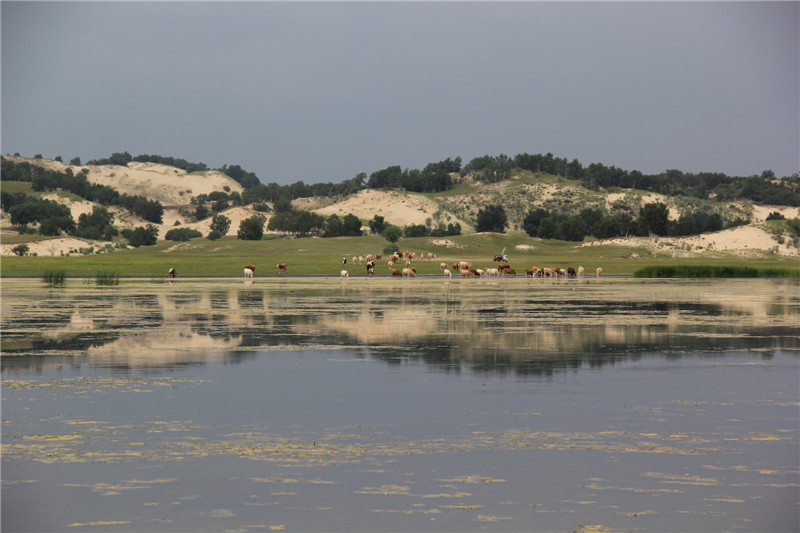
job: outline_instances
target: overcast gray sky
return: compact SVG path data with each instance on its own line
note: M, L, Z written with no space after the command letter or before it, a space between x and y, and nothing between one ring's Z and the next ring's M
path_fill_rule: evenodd
M704 2L628 3L606 2L414 3L392 2L170 2L2 2L2 153L89 160L124 151L178 157L215 167L238 163L267 183L339 181L394 165L422 169L427 163L460 156L464 163L481 155L541 153L650 173L673 169L747 176L771 169L780 177L800 172L800 2Z

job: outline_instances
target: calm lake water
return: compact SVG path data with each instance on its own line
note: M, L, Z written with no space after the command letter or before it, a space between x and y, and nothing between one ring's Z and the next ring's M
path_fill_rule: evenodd
M796 280L645 281L632 279L538 280L291 278L276 279L179 280L173 284L131 279L109 289L72 281L65 289L47 289L37 280L2 280L2 531L612 531L798 531L800 502L800 282Z

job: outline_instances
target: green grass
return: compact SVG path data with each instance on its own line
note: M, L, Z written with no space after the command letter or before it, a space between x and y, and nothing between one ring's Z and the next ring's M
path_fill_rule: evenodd
M93 278L99 271L111 271L120 277L143 277L154 280L161 276L166 277L169 268L175 267L179 277L208 276L243 276L243 268L250 263L256 265L256 276L278 276L276 263L288 263L288 276L307 275L338 276L343 256L348 258L347 269L352 276L365 275L365 267L351 264L352 256L381 253L388 242L381 237L361 237L282 239L242 241L230 236L212 242L204 238L193 239L176 248L175 243L162 241L154 246L120 250L110 253L68 257L55 256L21 257L4 256L0 265L0 275L5 276L31 276L46 270L64 270L67 276ZM519 273L530 266L563 268L582 266L590 273L600 266L606 274L630 274L646 266L686 266L751 267L759 269L794 270L798 268L797 258L783 258L771 254L745 259L732 255L707 256L673 259L665 254L654 257L651 253L639 248L607 245L578 247L576 243L534 240L523 233L504 234L474 234L441 238L403 238L396 243L401 250L436 253L435 261L415 261L419 274L440 274L439 263L467 260L478 268L496 266L491 259L505 248L511 264ZM377 275L389 275L385 259L374 268ZM522 244L533 246L534 250L519 250L514 247ZM642 259L630 259L632 253L638 253ZM455 246L446 246L443 241L453 242Z
M20 192L24 193L28 195L38 195L39 193L34 192L30 182L14 181L8 181L2 180L0 183L0 188L3 192L14 193Z

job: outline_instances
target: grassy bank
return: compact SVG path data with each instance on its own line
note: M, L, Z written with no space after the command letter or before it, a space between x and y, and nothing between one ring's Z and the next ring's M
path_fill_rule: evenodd
M346 269L353 275L365 275L365 267L352 264L352 256L381 253L389 243L381 237L347 237L326 239L316 238L243 241L230 236L216 241L199 238L184 243L160 242L156 245L130 250L121 250L110 253L68 257L53 256L23 257L3 257L0 266L1 276L41 276L45 270L62 270L70 277L94 277L97 272L110 271L121 277L135 276L140 277L163 278L171 267L177 268L178 276L241 276L245 265L256 264L256 276L277 275L276 263L289 263L288 275L340 275L342 257L348 258ZM777 256L743 259L734 256L683 258L673 259L664 255L656 257L644 250L618 246L596 246L578 247L575 243L535 240L522 233L510 234L470 234L443 239L431 238L400 239L397 244L401 250L437 254L434 261L414 261L420 275L440 273L439 263L466 260L478 268L497 266L491 259L505 248L511 265L520 275L529 266L584 267L589 274L600 266L606 274L630 274L647 266L683 266L696 267L710 264L721 267L748 267L760 269L798 269L797 259L782 259ZM390 271L384 258L375 268L376 275L387 275ZM630 258L635 253L642 258Z
M709 265L652 265L640 269L634 272L634 276L638 278L765 278L777 278L800 277L800 269L782 268L759 268L751 266Z

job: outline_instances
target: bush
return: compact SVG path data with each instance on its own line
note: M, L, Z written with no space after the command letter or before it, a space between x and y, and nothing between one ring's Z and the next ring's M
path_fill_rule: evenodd
M135 247L155 245L157 241L158 232L158 228L151 224L148 224L147 227L138 227L133 230L128 229L122 230L122 234L128 241L130 245Z
M207 239L213 241L217 240L223 236L223 234L216 230L213 230L208 234Z
M22 256L28 253L30 247L26 244L21 244L12 248L12 252L16 255L18 256Z
M177 241L187 241L193 238L202 237L202 233L196 230L188 228L175 228L177 229L172 229L166 233L165 238L166 240Z

